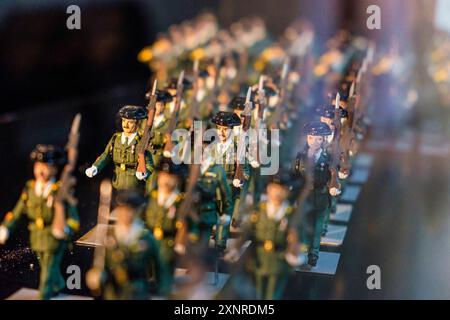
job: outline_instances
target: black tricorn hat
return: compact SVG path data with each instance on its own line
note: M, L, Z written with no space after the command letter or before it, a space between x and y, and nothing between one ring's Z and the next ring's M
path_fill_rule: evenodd
M116 202L117 206L129 206L129 207L137 209L142 207L146 204L146 200L144 196L137 191L133 190L123 190L119 191L116 197Z
M39 162L46 163L52 165L60 166L64 164L66 160L66 155L65 151L61 148L57 146L51 145L38 144L32 152L31 151L30 157L33 162Z
M158 172L163 172L174 175L181 176L185 173L185 170L184 165L180 164L178 165L173 162L172 159L167 157L163 156L159 161L157 169Z
M331 134L332 133L330 128L326 123L319 121L313 121L304 125L303 130L304 134L315 136L327 136Z
M166 91L168 89L177 89L178 78L172 78L169 82L166 87ZM192 82L185 77L183 79L183 86L184 90L188 90L193 88L193 86Z
M268 86L263 86L264 92L266 97L271 97L276 95L278 93L272 87ZM258 87L256 84L253 88L252 86L252 100L257 95L258 91Z
M127 119L135 120L139 120L144 119L147 115L144 108L139 106L131 105L126 105L121 108L118 113L119 117Z
M334 119L335 115L334 116L335 108L333 105L327 105L325 106L321 106L317 108L316 109L317 112L319 116L324 117L330 119ZM348 111L341 107L339 107L340 113L341 118L347 118L348 116Z
M211 121L215 124L217 125L224 126L232 128L232 127L241 125L241 121L238 115L233 112L228 112L220 111L214 116L213 117Z
M229 108L233 110L244 110L245 106L246 98L247 97L237 96L233 98L228 105Z
M167 91L163 90L156 90L157 101L160 102L168 103L172 101L173 99L173 98Z

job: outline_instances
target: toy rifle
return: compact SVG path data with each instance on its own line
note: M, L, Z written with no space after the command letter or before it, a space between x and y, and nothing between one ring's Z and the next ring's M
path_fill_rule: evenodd
M245 155L246 151L245 134L248 131L250 127L252 114L251 113L252 106L251 97L251 87L248 88L245 104L245 106L241 116L244 118L243 120L241 136L239 138L238 150L237 151L236 167L234 179L237 179L242 182L246 180L244 174Z
M95 248L94 253L93 269L101 274L103 272L105 263L106 245L105 241L106 241L108 231L109 223L110 210L112 194L112 183L108 180L103 180L100 185L100 194L98 211L97 224L97 230L95 238L95 243L101 244ZM100 295L100 288L96 288L98 289L93 291L94 295Z
M335 130L334 128L334 133L332 145L332 156L331 169L330 167L331 173L331 179L329 185L330 188L334 187L335 188L341 188L338 179L338 166L340 162L341 155L340 144L339 146L341 123L341 111L339 107L340 101L340 96L337 92L335 102L334 121L333 119Z
M279 86L280 90L279 95L279 99L277 105L276 105L274 114L271 123L270 127L273 129L274 128L278 128L279 126L279 122L281 119L282 114L282 110L286 94L287 82L287 76L289 68L289 58L286 58L286 59L282 67L281 75L280 80Z
M258 104L257 117L255 123L256 134L259 136L260 129L265 129L260 127L263 123L263 118L266 102L265 95L265 91L263 86L264 80L264 75L260 75L258 89L256 97ZM257 145L257 155L256 159L259 164L260 162L260 142L258 138Z
M176 128L180 108L181 104L183 89L184 71L181 72L178 78L176 96L176 102L174 110L172 115L169 121L168 126L165 133L165 139L166 141L163 154L166 157L170 158L172 154L173 145L171 137L172 133Z
M199 61L197 58L194 62L193 67L193 98L192 103L189 110L190 110L190 118L192 119L199 118L199 109L198 111L199 104L199 100L198 102L197 97L199 89L198 83L199 73Z
M147 119L142 138L139 143L137 147L138 158L138 162L137 171L144 173L146 172L145 157L145 153L149 146L151 138L151 132L154 120L155 112L155 107L157 98L156 96L157 80L155 80L153 86L147 108L148 113L147 115Z
M66 201L72 206L77 205L77 200L73 194L73 188L76 181L73 172L75 168L78 156L79 130L81 119L81 114L76 114L73 120L66 148L68 160L62 171L60 179L60 185L55 198L55 203L60 204L55 206L55 215L52 222L52 229L60 234L64 234L64 229L66 224L65 219L65 212L63 202Z

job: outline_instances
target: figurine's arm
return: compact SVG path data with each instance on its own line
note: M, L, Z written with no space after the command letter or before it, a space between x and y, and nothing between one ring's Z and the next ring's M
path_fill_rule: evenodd
M20 198L16 204L13 210L7 213L0 227L0 244L4 244L9 237L10 232L14 229L17 223L25 211L26 206L26 202L28 198L27 192L28 182L21 194Z
M106 147L104 151L96 160L92 166L96 168L98 173L99 172L110 162L112 158L112 154L113 144L116 137L116 135L113 135Z
M80 226L80 221L78 211L76 207L77 206L67 205L67 218L66 222L68 229L68 236L70 237L74 235L79 230Z
M154 172L155 166L152 154L147 150L145 153L145 160L147 173L147 177L152 176L150 175Z

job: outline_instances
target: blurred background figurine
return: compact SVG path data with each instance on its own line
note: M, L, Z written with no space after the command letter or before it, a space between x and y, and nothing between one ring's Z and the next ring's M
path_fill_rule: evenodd
M152 234L146 227L141 218L146 202L145 198L137 191L119 191L116 200L115 216L117 220L113 228L109 229L106 235L102 269L95 265L87 274L87 284L94 293L99 293L101 298L107 300L150 300L150 279L155 281L158 292L164 293L170 291L167 287L169 283L161 258L159 245Z
M68 242L79 228L79 219L76 207L57 197L58 192L61 186L57 179L58 170L65 163L65 154L63 150L54 145L37 145L31 155L33 166L34 179L27 181L19 200L13 210L7 213L0 227L0 244L4 243L15 228L20 219L24 216L28 219L28 228L30 232L30 238L31 248L38 257L40 269L39 290L39 298L44 299L49 299L65 288L65 282L60 270L62 260ZM57 210L63 213L63 229L55 228L54 221Z

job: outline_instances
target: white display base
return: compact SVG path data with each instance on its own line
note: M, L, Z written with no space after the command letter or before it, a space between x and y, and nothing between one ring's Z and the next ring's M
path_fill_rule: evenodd
M298 272L312 273L330 275L334 275L336 272L340 257L340 253L324 252L322 250L319 254L319 258L315 267L311 268L308 266L303 266L296 270Z
M5 299L8 300L39 300L39 291L35 289L27 288L21 288L10 296ZM52 300L93 300L93 298L91 297L75 295L59 294L59 295L53 298L50 299Z
M321 238L321 242L320 244L324 246L338 246L342 245L344 239L347 231L347 227L346 226L342 226L334 225L330 224L328 227L328 231L326 235Z
M330 215L330 221L333 222L339 222L346 223L350 220L353 208L353 204L348 204L338 203L336 207L336 211L335 213Z

